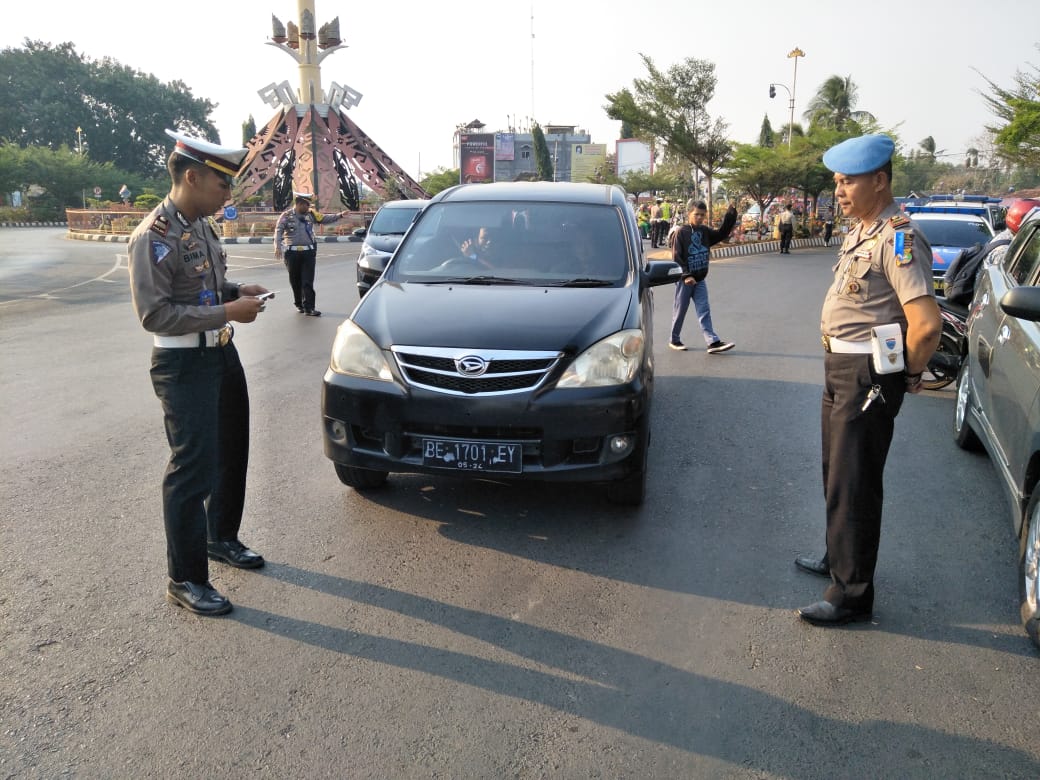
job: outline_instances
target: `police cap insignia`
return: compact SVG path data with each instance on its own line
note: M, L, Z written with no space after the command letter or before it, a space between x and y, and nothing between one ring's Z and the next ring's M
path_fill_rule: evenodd
M165 238L169 228L169 220L162 214L156 216L151 225L150 230Z
M874 172L881 168L891 159L895 146L894 141L886 135L872 134L849 139L828 149L823 156L823 164L833 172L852 176Z
M170 246L160 241L152 241L150 247L153 261L157 264L161 262L172 251Z

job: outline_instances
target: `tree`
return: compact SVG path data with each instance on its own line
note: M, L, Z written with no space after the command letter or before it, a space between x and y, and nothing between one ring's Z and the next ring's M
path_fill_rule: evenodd
M626 88L605 96L609 103L604 108L611 118L631 123L637 133L662 142L667 154L699 170L706 177L710 210L713 178L724 166L733 152L726 133L728 126L722 119L711 119L706 107L714 95L717 80L712 62L690 58L668 68L667 72L660 71L649 56L640 54L648 77L633 79L633 91Z
M254 117L250 114L247 120L242 123L242 142L243 146L247 146L250 140L256 135L257 131L256 125Z
M56 46L26 39L24 48L0 50L0 98L8 110L0 113L0 138L23 147L39 146L54 150L77 141L76 127L81 127L91 159L112 164L143 176L161 175L171 142L164 132L167 127L217 141L217 130L208 117L216 106L208 100L195 98L183 82L160 83L155 77L122 65L109 57L97 62L77 53L71 41Z
M459 184L460 180L460 169L447 169L443 167L439 167L432 172L425 175L420 181L420 185L427 193L430 197L452 186Z
M858 89L850 76L844 77L832 75L819 88L816 94L809 102L807 111L802 115L811 125L819 125L837 130L844 130L850 121L858 123L876 122L874 116L868 112L855 110Z
M775 145L775 134L772 128L768 115L765 115L763 121L760 131L758 145L761 147L770 148Z
M1040 168L1040 67L1032 66L1032 74L1017 70L1014 80L1014 86L1007 88L1001 87L983 75L992 92L982 96L999 122L986 128L993 134L999 156L1013 163L1033 169Z
M552 181L554 178L554 168L545 137L540 125L536 123L533 127L532 134L536 163L537 172L540 180L545 181Z
M747 144L736 144L732 158L727 167L726 186L732 196L746 195L756 202L760 209L760 222L779 193L788 187L797 175L791 156L786 149L781 150Z

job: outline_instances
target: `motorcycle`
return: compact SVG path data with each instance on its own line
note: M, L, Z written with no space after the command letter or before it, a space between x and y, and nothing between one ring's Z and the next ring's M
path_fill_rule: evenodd
M967 352L967 327L968 307L952 303L941 297L936 297L942 319L942 329L939 344L935 352L928 362L922 377L922 385L924 389L935 390L945 387L955 381Z

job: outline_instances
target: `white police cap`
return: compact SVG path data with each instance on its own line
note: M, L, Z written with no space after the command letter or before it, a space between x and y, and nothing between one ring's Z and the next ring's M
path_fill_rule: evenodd
M849 139L829 149L823 156L823 164L832 172L853 176L877 171L885 165L891 158L895 148L894 142L889 136L881 134L871 134Z
M174 152L187 157L211 168L222 174L231 178L236 176L243 161L248 152L248 148L223 147L204 140L188 136L166 128L165 133L176 141Z
M293 191L294 200L304 200L308 202L312 201L314 197L312 193L304 192Z

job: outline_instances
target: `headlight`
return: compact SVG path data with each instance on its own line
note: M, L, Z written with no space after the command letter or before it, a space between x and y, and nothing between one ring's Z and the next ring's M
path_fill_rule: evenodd
M390 368L382 352L373 340L352 321L347 320L339 326L332 350L330 368L337 373L352 375L388 382L394 381Z
M640 330L625 330L614 334L598 342L581 354L564 374L556 386L562 388L595 387L625 384L633 379L642 361L644 350L644 339Z

